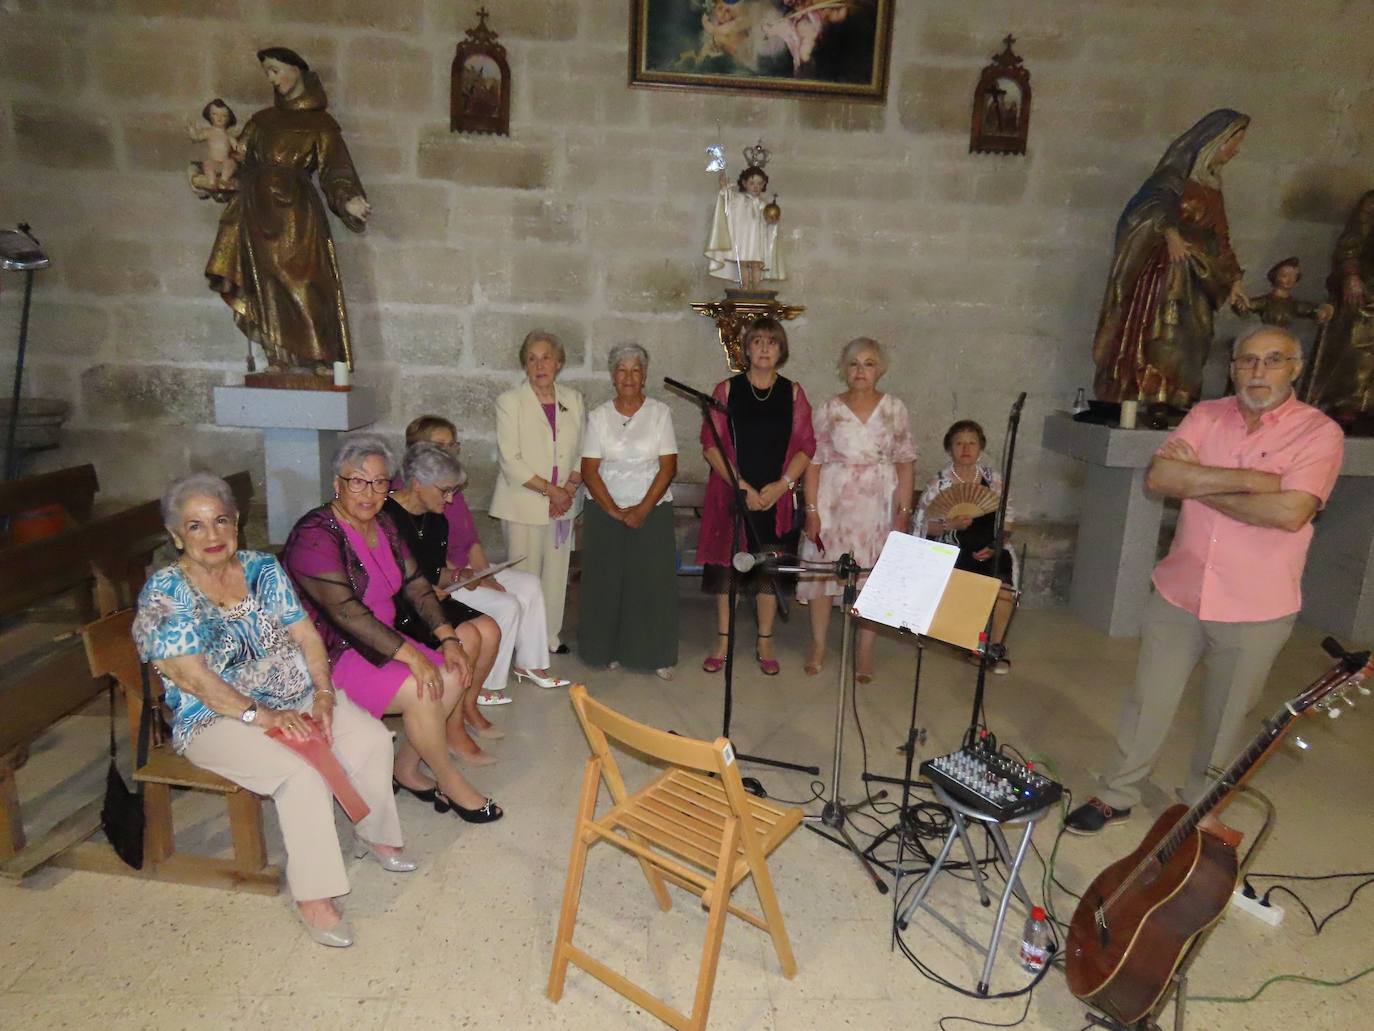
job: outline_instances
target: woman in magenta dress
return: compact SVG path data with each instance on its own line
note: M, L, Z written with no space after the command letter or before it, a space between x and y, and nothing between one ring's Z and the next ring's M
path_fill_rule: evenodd
M849 389L823 403L812 417L817 449L804 478L806 514L801 557L809 561L834 562L847 552L863 568L873 567L891 531L908 531L912 508L915 448L906 407L897 397L877 391L877 385L888 365L880 344L868 338L858 338L845 345L838 365ZM812 636L811 654L803 671L813 676L823 668L831 606L839 603L843 585L834 576L803 577L798 586L797 598L808 603ZM875 631L862 625L857 631L856 677L862 684L872 678Z
M801 386L778 373L789 357L787 335L781 324L772 318L758 319L745 334L743 345L748 370L717 385L713 394L729 411L711 413L725 452L717 448L709 426L703 423L700 439L710 468L703 507L697 555L703 567L703 591L717 596L718 635L713 649L701 666L711 674L723 668L727 637L732 528L735 518L727 465L734 468L746 500L747 524L741 526L736 544L742 552L785 547L795 542L793 489L805 471L815 448L810 405ZM758 627L756 657L763 674L773 676L781 671L770 641L777 609L778 577L758 566L740 578L742 590L755 596Z
M357 704L377 716L400 714L406 735L395 761L393 786L471 823L492 822L504 814L494 801L476 792L452 763L450 749L472 765L495 761L476 746L465 728L465 718L480 729L486 722L474 706L464 704L470 688L486 674L475 657L483 651L479 621L466 622L456 630L448 624L431 588L420 573L389 518L379 511L390 487L390 453L382 439L366 433L346 436L335 455L334 501L305 514L295 525L282 553L282 562L301 592L301 602L325 641L336 685ZM394 630L397 597L401 593L441 642L438 652ZM422 759L434 775L432 780L419 771Z

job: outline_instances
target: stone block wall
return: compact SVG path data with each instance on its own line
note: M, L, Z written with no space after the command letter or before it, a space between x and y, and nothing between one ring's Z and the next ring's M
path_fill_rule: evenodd
M0 224L30 221L54 258L35 291L27 391L75 403L63 449L36 457L33 469L93 460L108 493L148 497L187 466L262 469L257 434L212 425L209 387L241 377L245 344L201 274L220 210L187 190L185 125L212 96L224 96L243 119L272 100L253 51L273 43L298 49L321 75L375 210L365 236L334 226L359 355L357 381L379 389L384 429L397 432L420 410L442 410L460 424L477 508L486 503L494 465L491 396L519 378L514 351L527 329L553 328L569 347L564 379L598 402L610 395L603 364L608 346L635 339L651 351L653 372L708 386L725 371L709 324L686 305L720 293L701 256L715 190L702 151L720 133L735 171L744 145L765 139L794 274L781 296L809 308L791 327L793 374L817 401L838 389L834 359L845 340L867 334L890 346L893 366L885 382L913 411L923 480L941 463L940 435L954 417L980 418L998 450L1014 392L1029 391L1013 494L1042 559L1036 581L1054 594L1077 514L1076 467L1039 449L1039 421L1090 381L1089 348L1118 212L1173 138L1209 109L1229 105L1253 116L1249 138L1224 175L1236 247L1256 291L1272 261L1296 252L1308 267L1307 292L1318 293L1336 230L1353 199L1372 184L1374 86L1367 72L1374 6L1357 0L1312 0L1303 6L1118 0L898 0L887 105L629 89L626 84L627 4L610 0L513 0L488 5L514 71L511 138L452 135L447 128L449 62L478 4L466 0L0 0ZM970 97L980 69L1010 30L1033 76L1030 152L1023 158L967 154ZM7 276L0 305L0 371L10 369L18 319L19 279ZM685 476L703 476L693 410L674 398Z

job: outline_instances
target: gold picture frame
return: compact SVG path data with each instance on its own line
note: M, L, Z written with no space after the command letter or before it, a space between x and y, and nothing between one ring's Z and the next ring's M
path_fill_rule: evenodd
M629 84L633 87L829 98L882 104L886 102L895 0L630 0Z

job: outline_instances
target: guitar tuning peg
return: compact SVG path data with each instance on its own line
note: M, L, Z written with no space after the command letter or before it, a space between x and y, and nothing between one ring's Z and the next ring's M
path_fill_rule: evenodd
M1306 751L1310 749L1310 745L1303 737L1295 734L1292 739L1294 746L1301 751Z
M1368 696L1371 694L1371 690L1363 681L1357 684L1358 692L1364 696Z
M1338 707L1333 705L1326 710L1329 718L1334 720L1340 717L1342 710Z

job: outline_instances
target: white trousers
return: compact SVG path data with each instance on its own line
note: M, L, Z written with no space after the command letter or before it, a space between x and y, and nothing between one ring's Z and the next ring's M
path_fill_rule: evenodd
M557 649L561 644L560 633L564 616L570 557L575 537L570 535L561 548L555 548L555 526L554 522L538 525L501 520L508 557L523 557L515 568L535 575L540 581L545 605L546 623L549 649ZM548 664L546 660L535 668L542 668Z
M333 794L317 771L295 752L268 737L263 730L223 716L193 736L184 753L195 765L211 770L257 794L271 797L275 803L287 855L286 877L292 896L299 902L347 895L349 886L335 826ZM393 739L383 724L338 692L333 719L333 752L368 806L371 813L356 825L358 836L371 843L401 847L403 840L391 782L393 762Z
M543 670L549 665L549 641L545 605L540 579L535 575L511 567L494 574L494 578L506 590L500 591L487 587L458 591L457 600L493 618L500 628L501 638L497 658L483 686L484 691L501 691L507 687L512 663L525 670Z

